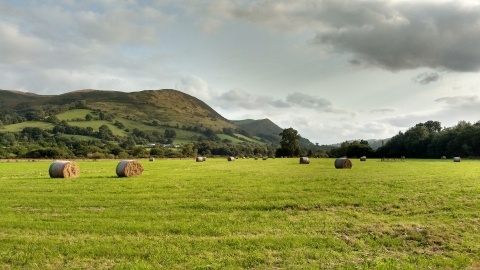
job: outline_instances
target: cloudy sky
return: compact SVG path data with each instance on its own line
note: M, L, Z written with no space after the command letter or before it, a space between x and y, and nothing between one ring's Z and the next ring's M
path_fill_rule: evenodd
M17 90L42 94L58 94L81 89L115 90L130 92L152 89L176 89L199 98L229 119L270 119L283 128L294 127L303 136L321 144L337 143L350 139L379 139L388 138L420 122L439 120L443 126L451 126L462 120L473 122L480 120L480 0L441 1L437 0L380 0L360 1L338 0L161 0L153 1L125 0L0 0L0 89Z

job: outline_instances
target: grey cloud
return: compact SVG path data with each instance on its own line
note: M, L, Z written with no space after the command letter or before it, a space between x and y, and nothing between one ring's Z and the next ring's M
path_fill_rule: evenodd
M329 45L332 51L341 53L348 52L369 63L393 71L425 67L458 71L478 71L480 67L480 50L477 44L480 44L480 6L464 8L460 2L430 3L408 3L402 2L394 4L387 2L374 2L378 5L374 9L369 2L352 2L346 6L344 1L339 1L338 4L332 4L339 9L331 9L332 14L340 15L346 10L358 10L373 14L368 20L359 14L357 23L347 22L337 26L332 23L332 28L324 32L319 32L313 40L315 44Z
M290 108L291 106L291 105L287 103L282 100L276 100L270 103L273 107L278 108Z
M439 98L435 100L436 102L448 104L446 105L450 106L463 106L471 104L480 105L480 103L479 96L475 95L471 96L455 96Z
M254 95L247 92L241 89L233 89L223 93L216 98L213 102L218 106L227 109L227 108L238 107L246 109L260 109L268 107L279 108L287 108L291 105L281 100L274 100L274 98L270 96L262 95Z
M359 66L363 63L359 60L357 59L353 59L349 61L350 64L354 66Z
M379 113L383 114L396 112L397 110L396 108L390 107L386 107L384 108L379 108L371 110L370 109L370 113Z
M220 10L225 14L217 13L217 16L247 20L263 26L280 31L312 30L317 33L310 43L325 46L333 53L351 53L357 60L349 63L354 64L361 62L393 71L425 67L458 71L480 71L480 5L467 4L463 1L427 1L391 1L307 0L292 1L286 0L264 0L252 2L230 2L229 8Z
M422 73L416 76L417 77L412 78L413 81L423 85L429 84L429 83L437 81L440 79L440 75L437 73Z
M328 112L336 114L348 114L352 117L355 117L359 114L355 112L354 112L344 109L339 108L332 106L329 107L323 110L324 112Z
M292 94L287 95L286 102L306 108L312 108L320 110L325 109L331 106L331 102L323 98L319 98L305 94L296 92Z

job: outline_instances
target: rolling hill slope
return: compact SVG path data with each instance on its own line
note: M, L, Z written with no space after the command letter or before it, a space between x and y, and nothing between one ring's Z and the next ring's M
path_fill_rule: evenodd
M176 90L167 89L165 90L148 90L130 93L114 91L92 90L81 90L53 96L45 96L15 91L0 90L1 109L8 109L13 110L20 114L25 114L29 112L54 108L57 106L73 106L79 108L79 106L112 114L117 117L120 117L144 123L151 123L155 121L160 125L166 125L179 127L186 126L198 126L215 130L221 130L224 128L235 128L236 126L230 122L202 101L192 96L188 95Z

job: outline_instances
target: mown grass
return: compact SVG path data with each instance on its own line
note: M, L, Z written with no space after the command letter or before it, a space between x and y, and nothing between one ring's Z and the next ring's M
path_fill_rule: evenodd
M48 173L49 162L0 162L0 268L96 268L145 268L202 269L209 268L302 269L353 269L364 268L397 269L460 269L480 267L480 213L480 164L477 160L463 162L410 160L405 162L355 161L352 170L335 170L332 159L312 159L310 165L299 165L297 159L239 160L230 163L224 158L198 163L193 160L173 160L141 161L145 169L142 176L134 178L117 178L115 174L116 161L87 162L78 160L82 173L77 179L49 179Z
M239 143L243 142L243 141L226 134L217 134L217 138L218 137L222 140L227 139L231 141L233 142L231 143Z
M92 110L84 109L75 109L73 110L69 110L60 114L57 114L56 117L60 120L66 120L81 119L85 119L85 117L88 113L89 114L93 117L97 117L93 112Z
M19 132L23 130L24 128L29 127L38 127L44 129L53 129L54 125L51 123L35 121L28 121L30 122L25 122L14 124L6 125L1 128L0 127L0 132Z

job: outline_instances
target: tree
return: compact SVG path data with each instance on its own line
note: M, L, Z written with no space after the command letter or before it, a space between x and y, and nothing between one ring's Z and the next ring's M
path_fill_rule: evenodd
M98 135L98 139L99 138L103 140L110 140L114 137L112 132L110 128L106 125L105 124L99 127Z
M119 146L123 148L124 149L129 150L133 149L136 145L134 138L133 138L130 136L128 136L126 141L122 142Z
M91 121L93 119L92 115L88 114L85 116L85 120L87 121Z
M281 147L280 149L282 153L283 151L283 155L290 156L297 156L299 155L301 151L300 150L299 141L301 137L296 130L292 128L287 128L289 129L284 129L279 135L282 137L280 143Z
M164 137L166 138L170 138L174 139L175 138L177 134L176 134L175 130L172 130L166 129L164 133Z

